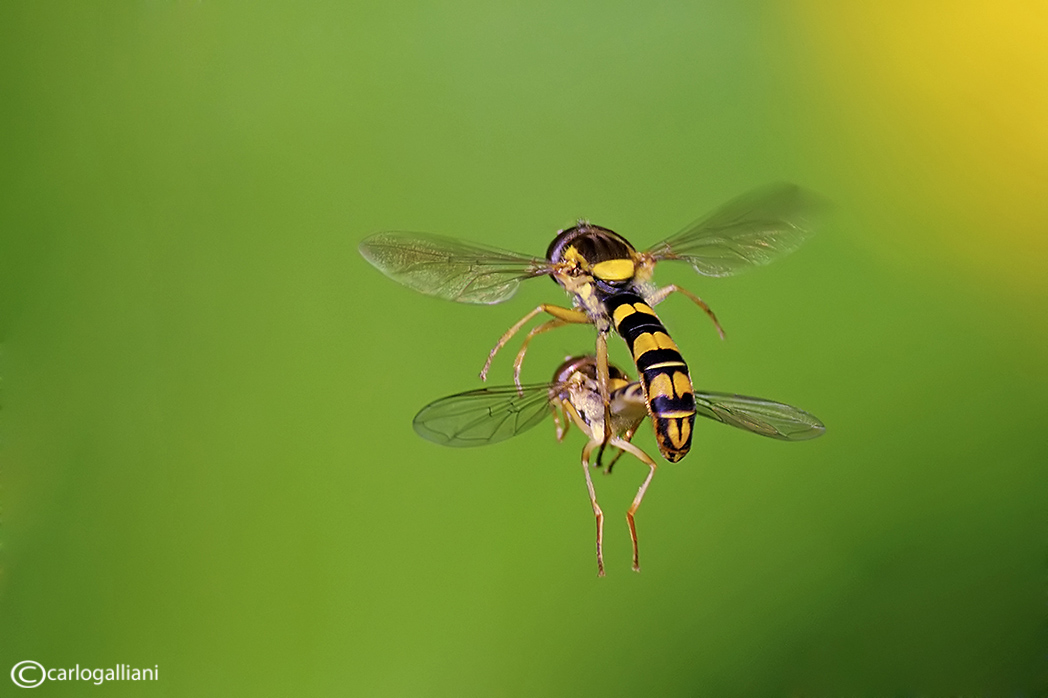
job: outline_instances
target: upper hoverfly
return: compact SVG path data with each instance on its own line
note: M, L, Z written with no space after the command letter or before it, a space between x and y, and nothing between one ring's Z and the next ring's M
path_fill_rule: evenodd
M574 423L589 439L582 452L582 464L597 526L596 540L598 575L604 576L602 549L603 514L598 504L589 471L594 449L603 445L605 432L611 431L606 445L621 451L607 466L608 473L621 453L628 452L649 467L649 473L641 485L626 515L633 547L633 570L640 571L634 516L654 475L656 463L649 455L631 443L632 437L648 412L643 385L639 382L630 382L625 373L609 364L609 398L606 409L597 384L597 363L593 356L569 357L555 372L552 382L523 386L508 386L468 391L436 400L422 409L414 418L414 428L423 438L442 445L456 447L480 446L500 442L530 429L552 413L556 424L557 439L562 440L570 424ZM824 426L816 417L796 407L759 398L700 391L693 394L698 415L771 438L793 441L815 438L824 432ZM611 420L605 422L606 411Z
M670 463L680 460L690 449L696 407L689 370L677 347L652 308L672 293L679 292L698 304L721 331L715 315L700 298L674 284L658 289L651 279L655 265L664 259L689 262L698 273L708 276L728 276L753 265L762 265L797 248L810 232L816 198L793 184L774 184L737 198L675 235L641 252L618 233L583 221L557 234L543 259L431 234L388 232L375 234L360 243L361 255L387 276L419 292L462 303L496 304L511 298L521 280L549 275L572 296L573 308L541 303L507 331L491 351L480 377L485 378L493 357L526 323L543 312L553 317L529 330L514 363L514 381L520 389L520 369L530 340L538 334L571 323L593 324L597 329L596 356L598 389L608 412L610 395L606 337L613 327L627 342L640 376L661 453ZM609 418L605 418L605 443L611 437Z

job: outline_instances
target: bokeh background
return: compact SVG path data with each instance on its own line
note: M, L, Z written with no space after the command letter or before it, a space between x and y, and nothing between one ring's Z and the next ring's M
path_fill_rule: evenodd
M160 666L160 680L150 685L45 683L39 695L606 695L1048 695L1046 604L1048 195L1048 11L1042 3L955 2L437 3L224 3L142 1L121 3L4 3L0 8L0 479L0 693L14 692L9 667L26 658L51 666ZM735 195L775 179L801 182L835 204L818 235L792 256L741 277L709 280L664 264L657 278L695 290L720 314L729 337L723 343L689 302L673 297L659 309L705 389L763 395L814 411L829 427L821 440L790 445L704 422L685 461L660 468L638 517L643 573L631 573L624 512L645 471L628 460L595 483L606 514L606 579L595 577L593 522L579 465L580 435L556 443L550 422L498 447L451 451L421 440L410 430L413 413L433 398L476 387L485 353L505 328L537 303L564 301L552 282L531 281L507 304L472 308L423 297L390 282L357 256L358 240L379 229L426 230L541 255L555 231L584 216L646 247ZM544 381L560 358L592 347L592 331L571 327L537 339L524 369L527 381ZM494 364L494 383L508 383L513 347ZM636 442L656 452L647 429Z

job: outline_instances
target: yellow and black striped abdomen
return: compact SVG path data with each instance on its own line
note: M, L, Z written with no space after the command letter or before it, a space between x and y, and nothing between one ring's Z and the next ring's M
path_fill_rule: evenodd
M605 307L613 319L615 328L628 344L645 390L649 412L652 418L659 447L665 459L671 462L678 462L690 449L695 412L694 394L688 368L676 345L651 307L635 292L623 292L604 297Z

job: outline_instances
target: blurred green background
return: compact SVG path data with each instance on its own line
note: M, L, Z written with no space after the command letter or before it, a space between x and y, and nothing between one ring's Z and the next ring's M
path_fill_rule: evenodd
M46 683L39 695L117 692L156 695L1048 695L1045 608L1048 440L1045 435L1048 178L1048 10L1037 4L760 2L636 3L218 3L145 1L124 3L4 3L0 8L0 479L0 694L14 693L9 667L27 658L49 666L160 666L155 684ZM419 296L382 277L356 254L358 240L377 229L427 230L541 255L555 231L584 216L646 247L741 192L774 180L797 181L835 203L820 233L794 255L742 277L709 280L664 264L657 278L695 290L719 313L729 337L723 343L689 302L673 297L659 309L704 389L759 395L805 407L828 424L825 437L792 445L701 422L689 458L660 468L637 517L644 572L631 573L625 511L645 470L629 460L595 482L606 513L606 579L595 577L593 520L578 462L582 437L556 443L550 422L510 442L480 450L446 450L415 437L410 418L431 399L474 387L486 352L505 328L537 303L565 300L550 281L532 281L504 306L468 307ZM573 327L536 339L524 379L545 381L560 358L592 347L592 331ZM494 383L508 383L514 346L494 364ZM656 453L647 427L636 443Z

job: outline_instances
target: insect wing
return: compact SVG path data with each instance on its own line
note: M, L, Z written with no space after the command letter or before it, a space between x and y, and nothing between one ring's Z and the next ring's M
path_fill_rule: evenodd
M820 436L825 430L824 424L814 416L796 407L764 399L730 394L702 392L695 392L697 414L741 429L772 438L790 441L808 440Z
M414 418L413 427L421 437L438 444L451 447L475 447L501 442L530 429L550 414L550 384L525 385L520 391L514 386L474 390L439 399L423 408Z
M793 184L778 183L755 190L733 200L679 233L653 246L647 253L656 260L680 260L689 263L699 274L716 277L732 275L749 267L764 265L796 249L812 232L822 202L814 195Z
M436 235L413 233L383 232L370 236L361 242L359 250L364 258L390 278L418 292L456 302L478 304L496 304L509 299L515 292L521 279L549 274L550 269L546 261L516 253Z

